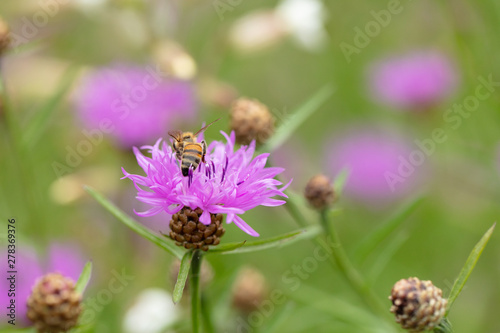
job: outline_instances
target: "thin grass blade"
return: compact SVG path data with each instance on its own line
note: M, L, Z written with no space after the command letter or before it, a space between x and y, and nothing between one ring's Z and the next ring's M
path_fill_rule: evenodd
M85 186L85 190L95 199L107 210L119 220L127 226L138 234L152 242L165 250L179 259L182 259L185 251L175 245L171 242L154 234L145 227L140 224L117 207L107 199L101 194L89 186Z
M320 108L321 105L333 94L334 90L333 86L327 85L321 89L307 101L302 105L288 118L282 123L275 133L259 150L261 152L271 152L283 144L297 129L304 121Z
M189 274L193 252L188 250L184 255L181 261L177 279L174 287L173 294L173 301L175 305L181 300L187 279Z
M210 249L209 253L214 253L233 254L254 252L274 248L280 248L284 246L290 245L298 241L312 238L316 236L321 232L321 228L318 226L313 226L288 233L278 236L263 240L251 242L226 244L226 248L222 248L214 247Z
M477 263L494 230L496 223L496 221L482 237L479 242L475 245L468 258L460 273L455 281L449 296L448 301L447 314L458 296L462 290L465 284Z
M425 199L423 196L419 196L404 206L390 218L377 229L364 238L364 239L357 248L354 253L354 260L359 263L363 263L371 253L399 227L418 207Z
M85 265L81 273L77 282L76 283L75 288L78 293L83 294L86 288L91 277L92 271L92 262L88 261Z

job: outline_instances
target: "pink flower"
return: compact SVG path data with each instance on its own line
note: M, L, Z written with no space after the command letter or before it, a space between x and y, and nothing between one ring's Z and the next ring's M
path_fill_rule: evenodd
M152 206L148 211L136 214L140 216L151 216L164 211L170 214L178 213L185 205L193 209L199 208L204 211L199 220L206 225L210 224L210 214L227 214L227 223L233 222L246 233L253 236L260 236L239 215L260 205L267 206L281 206L285 201L271 198L275 196L287 197L283 192L286 187L277 188L282 183L273 178L285 169L275 167L265 168L269 154L262 154L252 158L255 151L255 141L248 146L241 146L238 150L234 151L235 139L234 131L229 137L226 133L222 132L228 143L213 141L208 147L206 157L206 163L201 163L196 170L187 177L182 176L179 162L176 158L170 144L159 139L154 146L147 146L141 147L150 153L151 157L144 156L135 146L134 151L139 164L147 176L133 175L122 169L126 177L131 179L138 191L137 199Z
M164 134L173 127L176 121L193 119L196 114L196 105L194 89L191 83L162 77L153 66L146 66L115 64L109 67L97 69L92 73L85 77L77 92L75 103L76 108L86 130L90 131L100 129L104 133L108 132L121 146L126 148L136 145L142 145Z
M443 101L451 95L456 90L458 81L458 75L450 60L445 56L437 52L429 51L422 51L409 54L404 56L387 59L376 63L372 66L369 77L370 89L374 99L384 104L397 109L414 109L419 110L429 108Z
M16 274L16 290L15 294L16 306L16 326L25 326L29 325L29 321L26 315L27 311L27 300L37 280L45 274L53 272L58 272L72 279L76 282L84 266L85 262L77 248L67 244L54 243L49 247L46 259L46 261L42 261L33 250L25 249L16 252L16 261L15 266ZM11 275L4 270L3 276L0 282L2 293L0 297L2 308L5 310L12 298L8 296L7 292L10 287L10 282L6 279ZM2 324L7 322L10 318L6 316L6 310L2 315Z
M328 163L327 168L335 175L345 168L349 169L350 174L345 189L345 195L368 204L378 205L390 202L407 193L414 188L416 181L421 175L423 166L415 167L414 172L408 175L405 160L407 162L412 151L406 140L394 135L369 128L352 130L346 134L333 140L327 149ZM402 169L405 174L400 174Z

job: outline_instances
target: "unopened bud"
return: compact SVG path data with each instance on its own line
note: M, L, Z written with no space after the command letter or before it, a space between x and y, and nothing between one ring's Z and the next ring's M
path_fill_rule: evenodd
M81 312L81 294L77 292L73 281L57 273L52 273L44 276L36 283L28 300L27 306L28 308L27 316L33 323L39 333L52 333L67 332L77 324L78 318Z
M400 323L403 328L413 332L420 332L426 330L430 330L439 325L445 314L447 304L447 300L442 297L442 290L434 286L431 281L422 281L417 278L413 277L408 279L403 279L397 282L393 287L389 298L393 304L390 310L396 317L396 322Z
M240 271L236 280L233 286L233 305L241 311L245 313L249 313L257 309L265 298L266 297L267 289L265 278L260 272L252 268L245 268Z
M316 209L321 210L326 208L332 205L335 199L335 195L333 187L331 182L329 178L322 174L318 174L309 180L305 188L304 194L309 204Z
M254 139L259 144L266 142L274 132L274 119L268 108L263 104L256 100L252 100L247 98L240 98L233 103L231 111L231 129L235 131L236 138L236 142L245 145L249 145Z

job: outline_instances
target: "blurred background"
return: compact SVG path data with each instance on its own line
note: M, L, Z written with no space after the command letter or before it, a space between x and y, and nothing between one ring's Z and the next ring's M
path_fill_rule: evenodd
M335 92L271 157L274 164L286 168L283 178L293 179L291 190L300 196L308 179L319 172L334 178L346 166L351 171L344 193L337 202L336 226L348 253L355 257L362 240L407 202L423 196L423 202L384 245L356 265L369 276L375 291L385 301L395 281L412 276L431 281L447 295L471 248L499 217L500 177L500 64L494 56L500 51L495 35L500 23L500 5L494 2L452 1L373 1L337 2L314 0L253 1L235 0L4 0L0 2L2 43L10 36L10 48L4 50L1 61L3 88L0 114L1 132L0 213L5 235L8 217L16 219L20 267L20 284L30 285L39 272L58 270L76 278L85 261L92 260L95 270L85 298L93 299L86 332L189 332L189 302L171 305L173 258L125 228L83 191L83 184L94 186L129 214L148 209L135 200L135 189L130 181L121 179L123 166L128 172L142 174L131 148L153 143L172 129L197 131L202 123L223 117L204 134L207 140L222 140L219 130L230 131L230 112L233 101L242 96L256 99L267 106L280 126L302 104L327 85ZM337 271L323 261L296 284L289 281L291 269L312 255L316 245L306 241L281 249L242 255L207 255L212 279L206 283L207 301L215 308L217 332L273 332L360 332L359 328L335 316L337 304L328 298L365 308ZM500 308L500 237L495 233L449 317L457 332L500 332L497 313ZM256 269L254 285L262 286L263 300L274 290L281 290L287 298L270 313L252 320L232 299L230 286L237 283L240 269ZM299 228L285 208L258 207L243 216L264 239ZM155 232L167 232L169 215L138 219ZM222 242L242 241L250 237L231 223ZM375 259L390 246L393 253L385 264ZM318 217L305 204L301 210L312 224ZM281 312L287 320L276 320Z

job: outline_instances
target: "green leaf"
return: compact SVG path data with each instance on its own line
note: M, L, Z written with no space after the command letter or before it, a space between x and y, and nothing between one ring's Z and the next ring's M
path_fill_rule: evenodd
M74 67L67 70L65 76L62 78L60 86L55 94L39 109L35 111L33 116L27 126L27 128L24 134L24 142L28 144L31 148L37 142L47 127L49 121L58 107L62 102L70 89L78 71Z
M394 328L390 326L381 318L367 311L363 307L359 307L348 302L335 295L330 295L324 291L309 285L302 283L299 290L286 294L289 298L303 304L308 307L312 307L328 315L337 320L348 323L354 327L359 327L361 332L371 332L378 331L378 329L385 328L385 332L394 332Z
M387 243L382 250L380 254L378 254L374 260L369 260L370 266L366 275L371 285L374 285L374 283L379 276L385 269L391 260L401 247L408 239L409 237L408 233L404 232L397 235L388 240Z
M320 90L301 106L288 118L283 122L273 135L259 150L261 152L271 152L283 144L304 121L320 108L321 105L333 94L334 90L329 84Z
M388 237L408 218L425 199L422 195L414 199L403 207L377 229L373 232L367 235L354 252L354 260L359 263L364 262L371 253Z
M186 251L183 250L175 245L171 242L159 237L142 225L126 214L107 199L101 194L89 186L84 186L85 190L93 197L107 210L119 220L127 226L138 234L152 242L165 250L179 259L181 259Z
M435 333L452 333L454 332L451 324L447 318L443 318L443 319L440 323L433 331Z
M333 184L336 196L339 197L342 195L345 185L348 179L350 173L349 169L345 168L340 171L340 172L336 177Z
M218 247L211 247L208 253L215 253L232 254L253 252L273 248L279 248L288 245L290 245L300 240L309 239L315 237L321 232L321 228L318 226L310 226L310 227L267 239L252 242L234 243L225 244L226 248Z
M75 286L76 291L81 294L83 294L86 288L91 277L92 269L92 262L88 261L85 265L83 269Z
M175 305L181 300L187 279L188 277L191 264L191 260L193 253L192 251L187 251L184 255L181 262L176 283L175 284L173 294L173 301Z
M455 281L449 296L448 298L447 315L454 302L462 290L464 286L481 255L493 232L496 225L496 221L488 230L474 247L460 273Z
M270 333L277 332L279 327L284 323L292 316L295 309L295 303L289 302L275 312L278 312L273 315L266 324L264 328L262 329L260 333Z

